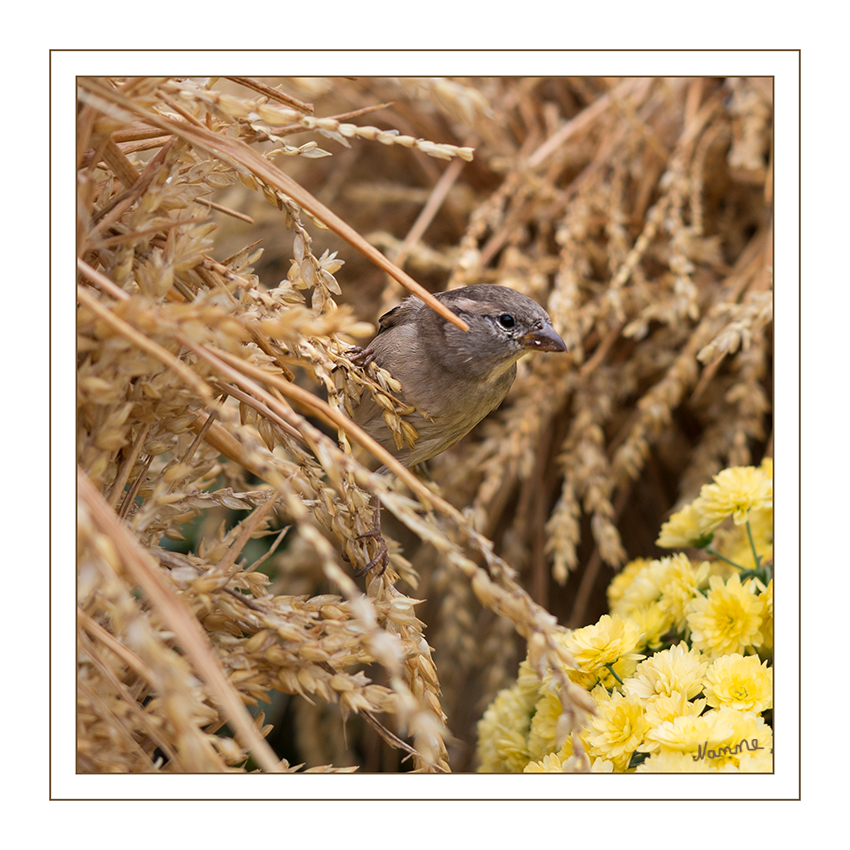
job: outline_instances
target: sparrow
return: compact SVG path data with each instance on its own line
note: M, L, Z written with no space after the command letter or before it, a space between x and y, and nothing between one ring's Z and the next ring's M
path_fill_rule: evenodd
M516 377L518 360L530 351L565 352L568 348L553 328L547 312L528 296L501 285L479 284L438 293L434 296L469 325L466 332L444 319L417 297L410 296L379 319L379 331L366 349L354 349L352 360L363 367L374 361L402 384L399 399L416 411L403 417L419 432L414 446L397 447L393 435L383 420L383 409L365 392L353 412L353 421L408 468L421 463L453 446L504 400ZM380 533L380 513L376 504L375 529L365 535L379 539L379 554L358 575L382 563L379 575L386 569L387 555Z

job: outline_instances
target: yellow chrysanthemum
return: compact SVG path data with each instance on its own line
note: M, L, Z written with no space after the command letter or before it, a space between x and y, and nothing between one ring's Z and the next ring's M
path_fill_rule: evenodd
M750 515L750 528L757 553L764 560L773 556L773 541L774 531L773 508L752 511Z
M729 720L714 713L708 713L700 716L683 715L662 723L646 732L643 749L652 752L659 751L674 751L699 757L701 751L707 751L708 746L719 745L733 735L734 727Z
M700 588L706 586L709 575L709 565L706 561L694 566L684 554L677 554L668 559L661 559L665 563L664 576L659 581L661 593L658 603L659 608L669 617L677 631L682 632L686 629L686 610L690 602L698 593Z
M641 566L633 572L627 585L623 587L618 599L611 606L611 614L617 614L628 619L630 611L639 609L655 603L660 595L660 589L658 585L660 574L658 567L658 561L644 559L639 562L632 562Z
M527 737L536 698L536 694L517 685L501 691L485 712L477 727L478 738L477 753L481 772L521 772L529 760L527 749Z
M717 531L712 543L712 548L737 564L747 568L756 568L755 554L759 556L763 562L773 557L773 508L759 510L752 510L748 515L750 529L749 534L745 525L734 525L728 528L722 528Z
M669 621L668 627L683 631L685 626L685 607L700 588L706 586L711 566L706 562L694 566L685 554L679 553L645 563L635 575L612 610L626 618L635 619L635 613L655 604Z
M772 770L772 730L759 715L772 707L772 670L773 586L755 577L742 582L739 569L707 551L708 561L693 563L682 553L659 559L634 559L613 579L608 588L609 613L595 624L572 632L563 629L557 640L576 660L579 670L566 669L571 679L589 690L598 712L570 738L561 727L562 708L551 670L542 682L527 660L521 664L516 686L500 693L479 722L478 756L482 771L519 772L571 772L589 767L595 772L627 771L635 753L647 755L637 772L763 772ZM713 534L712 549L742 567L761 567L769 578L773 554L772 459L765 458L760 466L724 469L699 495L664 524L658 543L669 548L698 544ZM676 632L684 639L666 651L655 651ZM639 652L647 649L655 653L647 659ZM719 527L730 516L734 522Z
M671 628L673 624L671 617L656 604L652 604L636 609L632 609L629 613L629 619L636 623L642 635L638 645L638 649L647 648L653 650L659 649L662 643L661 639ZM618 675L623 678L622 673L618 670ZM633 671L629 671L626 675L632 675Z
M599 675L595 672L585 672L572 666L564 665L564 670L572 681L588 690L592 690L599 682ZM555 633L555 640L562 649L571 654L569 641L572 634L568 631ZM551 687L555 676L550 668L544 675L541 683L538 678L539 695L543 693L545 688ZM536 676L529 664L528 669Z
M702 511L707 520L709 529L718 525L727 517L731 516L736 525L744 523L747 519L750 511L772 508L772 478L768 477L763 469L751 467L734 467L723 470L714 477L714 483L703 486L699 496Z
M622 613L617 609L621 599L636 576L650 563L650 559L644 558L638 558L629 562L611 581L607 590L607 596L609 607L612 613Z
M527 749L528 757L533 761L538 761L546 755L556 751L559 747L557 724L563 710L562 702L555 693L548 690L542 694L535 707L529 730L527 742Z
M706 596L697 596L690 603L687 624L691 631L691 643L712 658L736 652L744 653L748 648L760 646L763 640L761 630L763 605L756 591L762 586L753 579L749 579L743 586L737 573L724 583L718 576L712 576L709 581L709 590Z
M762 603L762 622L761 627L762 643L759 648L759 652L762 657L772 657L773 649L773 580L771 580L768 585L765 591L761 593L759 598Z
M638 662L645 657L635 653L622 656L609 667L599 669L596 673L597 679L597 683L602 684L609 692L613 690L622 690L622 682L634 675Z
M739 761L737 768L730 766L727 768L727 772L755 773L771 773L773 770L773 755L771 750L766 748L761 748L754 752L746 751L740 754Z
M644 656L634 651L641 636L638 626L633 621L622 618L618 615L603 615L597 623L574 631L566 637L565 644L577 662L582 672L593 673L623 658L640 661Z
M549 753L539 760L531 762L524 767L523 773L535 773L564 772L563 760L558 753Z
M684 691L677 691L670 695L659 695L646 702L645 716L650 727L656 727L666 721L670 721L680 716L699 716L706 707L706 699L689 700Z
M598 714L589 723L588 752L592 758L603 758L613 762L615 771L624 771L628 766L632 753L636 751L649 727L644 715L643 705L640 699L616 692L607 699L603 698L598 701Z
M772 707L773 671L756 656L743 656L737 653L733 653L714 660L707 669L705 678L706 682L704 690L708 704L713 707L727 706L742 711L754 711L758 713Z
M591 772L613 772L613 764L602 759L592 761L586 756L581 757L574 755L572 741L568 738L564 745L555 753L551 753L538 760L527 765L524 771L530 773L551 772L577 773L586 771L588 762L591 764L590 768ZM581 737L586 738L586 732L583 732Z
M700 547L704 544L711 532L712 520L706 516L701 500L698 498L672 515L662 526L659 536L656 542L659 547L670 548Z
M590 673L586 673L579 670L569 669L566 671L569 678L572 682L588 690L590 690L600 683L602 675L608 672L606 667L603 670Z
M720 559L713 559L708 561L709 565L709 578L712 576L718 576L724 582L728 580L732 575L739 575L740 569L733 566Z
M539 691L541 683L537 674L526 658L520 663L517 677L516 686L521 694L533 705L539 697Z
M659 749L637 767L635 772L640 773L700 773L712 770L711 764L704 759L695 758L691 753L680 752L672 750L663 750Z
M664 569L658 560L644 560L640 569L635 572L628 586L624 588L621 596L611 608L611 614L618 614L622 617L628 619L630 612L654 604L662 593L658 583L664 577Z
M704 751L704 758L710 761L712 768L746 772L770 772L772 768L773 735L771 729L755 711L740 711L726 706L708 712L702 717L729 727L730 733L709 738Z
M667 650L655 654L638 665L635 675L623 683L626 693L647 701L659 695L671 696L679 692L684 693L687 699L693 698L702 691L705 670L708 662L703 659L699 650L687 647L685 643L680 643Z

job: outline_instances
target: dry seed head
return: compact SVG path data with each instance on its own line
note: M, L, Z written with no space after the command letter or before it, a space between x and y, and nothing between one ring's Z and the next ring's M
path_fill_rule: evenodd
M380 314L367 274L352 287L345 247L330 255L317 213L302 210L270 177L276 167L315 194L336 171L330 156L317 183L311 157L334 152L340 142L371 149L381 181L401 186L438 224L414 240L395 230L381 244L401 252L430 289L489 281L515 287L541 301L570 349L569 360L526 358L514 389L497 416L433 465L445 503L390 492L304 417L312 413L283 404L287 432L252 407L240 424L233 400L217 406L215 426L193 445L211 408L183 378L82 302L78 314L78 463L146 547L158 547L162 537L198 541L188 564L158 566L181 595L246 703L273 689L307 694L295 671L304 669L313 702L336 699L332 676L351 688L353 712L367 702L397 734L408 723L422 768L442 763L442 715L467 716L466 681L498 689L512 674L512 631L528 636L532 656L565 663L539 636L555 641L555 624L527 599L504 554L558 577L596 557L616 562L635 522L633 504L664 515L671 492L691 490L733 456L747 463L769 434L771 285L767 168L772 134L769 95L757 80L554 80L493 79L288 81L277 87L317 101L313 114L283 106L241 82L153 79L81 81L79 229L84 262L129 296L119 301L87 278L82 285L106 308L221 393L233 380L186 350L184 339L239 358L347 409L362 390L397 396L399 384L374 365L364 372L346 363L340 336L365 339L371 330L356 319ZM80 759L86 770L227 769L237 752L213 734L182 731L190 720L217 712L212 728L231 719L216 708L199 711L193 687L146 705L148 729L95 665L86 664L80 694ZM266 563L282 595L311 597L330 581L345 597L310 609L277 601L213 518L224 506L241 512L253 508L251 474L282 490L279 520L293 530ZM399 601L386 578L366 582L370 601L354 604L359 589L338 557L371 525L370 493L428 546L406 537L405 553L416 566L427 602ZM140 609L113 554L81 533L79 592L93 619L110 624L119 643ZM392 169L416 148L438 158L468 156L464 128L475 128L477 171L459 170L442 199ZM359 227L399 218L379 189L361 191L340 171L333 211ZM252 239L291 229L292 257L274 257L279 239L265 239L265 256L227 233L233 216L250 212ZM136 148L124 133L145 125L159 132L173 118L171 147ZM378 659L388 666L391 691L347 675L349 666ZM346 758L337 716L310 733L339 747L312 762L324 766ZM157 664L181 663L168 645L166 617L149 618ZM207 585L208 570L229 555L235 571L226 588ZM388 102L378 128L345 110ZM414 436L394 400L386 409L403 445ZM289 259L291 277L271 289L267 264ZM557 611L559 621L592 622L588 606ZM157 768L137 742L150 740L168 756ZM119 681L130 681L107 647L101 653ZM258 330L269 338L275 357L250 342ZM219 136L221 151L204 146L202 127ZM275 151L274 158L246 155L260 141ZM106 694L107 716L94 711L91 693ZM479 624L474 596L497 616ZM110 142L123 156L95 160ZM563 705L577 718L580 690ZM433 592L437 582L458 596L450 601ZM127 182L138 195L121 207ZM424 622L438 666L424 647ZM176 107L198 120L197 135ZM134 730L130 737L111 718L119 717ZM133 695L151 686L135 679ZM154 155L159 169L144 176ZM451 506L475 506L466 516Z

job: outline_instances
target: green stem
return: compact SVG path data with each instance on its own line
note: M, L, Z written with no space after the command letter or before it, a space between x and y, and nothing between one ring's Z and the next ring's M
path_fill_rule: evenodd
M741 570L745 569L742 566L730 560L722 555L710 546L705 548L705 551L709 554L725 562L735 568Z
M761 566L761 557L757 554L755 545L752 533L749 518L746 521L746 527L749 540L751 548L754 558L757 571Z
M614 677L619 684L623 686L623 681L613 669L613 664L605 664L607 668Z

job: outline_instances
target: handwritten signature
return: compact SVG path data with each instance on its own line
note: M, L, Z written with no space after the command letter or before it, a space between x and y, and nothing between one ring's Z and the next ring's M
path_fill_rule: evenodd
M713 759L737 755L744 751L744 747L748 751L761 750L765 748L758 745L758 739L753 738L751 742L743 738L735 747L727 746L722 746L716 749L708 748L707 740L703 745L698 745L698 755L692 756L694 761L702 760L706 758Z

